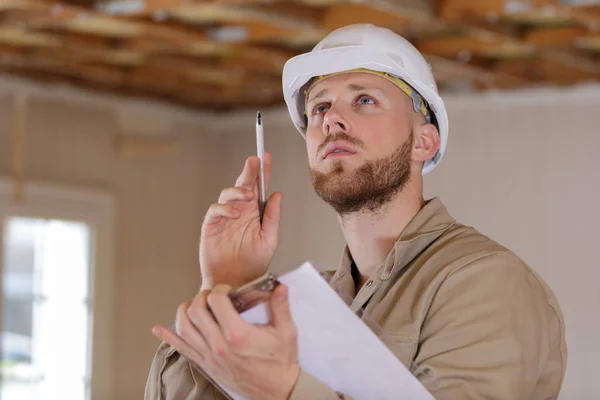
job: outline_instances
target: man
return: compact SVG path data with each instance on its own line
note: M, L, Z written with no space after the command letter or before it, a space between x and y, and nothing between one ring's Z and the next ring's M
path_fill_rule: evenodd
M295 125L305 137L312 181L318 195L336 210L347 245L340 265L332 279L353 296L352 310L366 312L385 330L389 349L406 365L416 364L428 370L433 378L424 384L438 399L556 399L563 380L567 358L563 318L556 299L544 281L514 254L473 229L455 222L438 198L422 200L422 176L440 164L448 137L448 123L445 109L427 62L410 43L388 30L368 25L354 25L332 32L309 53L290 59L283 70L284 96ZM337 393L299 368L295 327L289 311L286 286L279 286L270 300L272 323L267 326L247 325L235 311L226 292L265 273L276 246L282 196L277 192L269 198L262 226L259 221L257 194L258 159L249 157L235 187L223 190L218 202L209 208L201 231L200 262L203 281L202 291L190 302L182 304L177 311L175 332L158 325L152 332L163 341L154 360L146 389L146 399L211 399L224 398L196 369L195 364L211 377L212 381L249 399L348 399L344 393ZM271 169L271 157L267 156L267 170Z

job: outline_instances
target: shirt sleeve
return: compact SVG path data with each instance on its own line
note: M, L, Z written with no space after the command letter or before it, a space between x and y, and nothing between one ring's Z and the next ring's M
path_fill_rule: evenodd
M190 363L168 344L163 342L158 349L152 363L145 390L144 400L226 400L225 396L192 367ZM289 400L353 400L350 396L336 393L326 385L302 369Z
M562 379L554 379L554 383L540 390L539 382L544 374L544 366L563 341L560 311L549 304L546 290L535 273L513 254L496 253L481 258L449 274L434 295L422 328L419 346L415 361L419 366L428 366L434 376L426 386L437 400L455 399L474 400L488 398L499 400L532 399L549 399L558 395Z
M334 391L325 384L307 372L301 369L297 382L288 400L304 400L308 399L315 400L353 400L351 397Z
M151 366L145 389L145 400L225 400L226 398L206 379L183 357L173 348L168 344L163 342L159 347L156 353Z

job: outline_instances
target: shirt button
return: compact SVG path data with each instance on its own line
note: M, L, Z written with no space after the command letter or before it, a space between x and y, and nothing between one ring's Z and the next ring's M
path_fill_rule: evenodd
M370 280L370 282L369 280L366 284L367 287L371 287L373 283L374 282Z

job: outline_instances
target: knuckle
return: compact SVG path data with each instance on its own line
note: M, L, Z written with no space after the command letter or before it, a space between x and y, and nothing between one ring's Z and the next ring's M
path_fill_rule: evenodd
M213 349L213 353L217 358L222 359L228 359L230 354L230 351L228 347L224 345L216 345Z
M201 302L202 304L206 304L207 300L208 297L211 292L212 291L208 289L204 289L196 296L196 300L197 302Z
M190 303L188 300L187 302L181 303L177 308L177 314L181 315L182 314L186 313L190 305Z
M210 306L214 306L215 303L218 299L219 293L215 293L214 291L212 292L207 294L206 299L207 304Z
M219 295L223 295L227 293L231 288L229 285L220 283L222 284L217 284L213 289L213 293Z
M236 349L240 349L244 347L246 343L246 336L243 332L233 331L227 331L224 336L226 341L230 347Z
M225 199L229 198L234 192L235 194L235 188L229 187L230 188L226 188L221 191L220 198Z
M191 321L195 321L198 319L198 315L197 308L195 307L189 307L186 312L186 314Z

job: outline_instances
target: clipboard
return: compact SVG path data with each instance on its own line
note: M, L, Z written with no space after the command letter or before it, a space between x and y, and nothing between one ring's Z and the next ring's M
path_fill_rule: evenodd
M228 295L237 311L240 313L247 311L262 303L268 302L273 291L282 283L278 279L285 274L267 273L261 277L242 286L231 291ZM406 366L412 375L417 378L424 387L429 390L436 388L434 371L426 366L420 366L413 362ZM389 338L389 335L371 315L361 309L357 314L373 332L376 336L382 340ZM328 272L319 272L319 274L327 283L341 298L346 304L350 304L352 300L351 296L340 286L331 281L333 274ZM229 400L237 400L228 394L228 391L206 373L196 364L188 360L195 369L200 373L221 392L224 397Z

